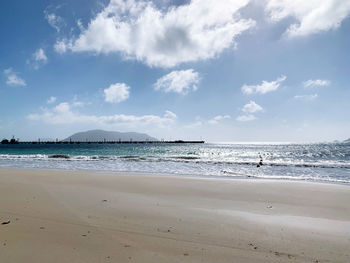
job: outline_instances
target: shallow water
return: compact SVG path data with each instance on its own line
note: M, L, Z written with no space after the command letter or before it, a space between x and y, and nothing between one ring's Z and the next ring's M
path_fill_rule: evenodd
M208 143L204 144L68 144L0 145L0 168L47 169L90 170L96 171L169 174L203 176L220 176L234 178L248 178L252 177L260 178L319 181L350 184L350 145L333 143L327 144L213 144ZM260 160L260 155L264 163L258 169L257 165Z

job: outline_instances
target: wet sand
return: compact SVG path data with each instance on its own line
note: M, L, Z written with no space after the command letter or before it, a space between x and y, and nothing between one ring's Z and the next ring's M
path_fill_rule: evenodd
M315 183L262 180L240 180L193 178L146 175L122 175L87 172L28 170L12 170L0 169L0 262L24 262L28 263L47 262L143 262L329 262L350 262L350 186Z

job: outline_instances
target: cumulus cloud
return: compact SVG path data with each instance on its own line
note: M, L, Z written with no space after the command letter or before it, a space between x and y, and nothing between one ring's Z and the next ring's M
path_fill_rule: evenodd
M61 40L57 40L54 46L54 49L57 53L62 54L66 52L68 48L67 44L67 40L63 39Z
M286 76L282 76L273 81L269 82L264 80L260 85L248 85L244 84L241 89L243 93L248 94L254 94L258 93L260 94L264 94L277 90L280 86L282 82L286 80Z
M350 0L306 0L268 0L266 8L266 11L269 17L272 21L277 22L287 17L294 17L298 22L293 24L287 29L286 34L288 37L303 36L338 28L344 19L348 17L350 13Z
M109 86L109 88L105 89L104 90L105 101L111 103L118 103L123 101L129 98L129 93L130 87L123 83L117 83Z
M44 50L42 48L38 48L33 54L31 59L27 61L28 65L29 63L33 65L35 69L37 69L41 66L47 63L48 59L46 55Z
M262 111L263 109L262 107L253 101L250 101L249 103L243 106L242 111L248 113L254 113L258 111Z
M239 121L243 121L243 122L256 120L256 117L254 115L250 114L245 114L247 115L242 115L237 117L236 120Z
M237 121L251 121L256 120L256 116L252 113L255 113L263 110L263 108L259 105L253 101L250 101L250 102L244 105L241 110L245 113L241 115L236 118Z
M163 126L168 125L174 122L177 118L176 114L170 111L166 111L163 116L153 115L144 115L140 116L120 114L110 115L103 115L99 116L93 115L85 115L80 113L74 109L74 105L67 102L62 102L50 109L44 108L43 107L42 112L28 115L27 119L34 121L39 121L50 124L83 124L113 124L136 125L154 125Z
M118 52L128 59L135 59L145 63L150 66L167 67L172 67L185 62L191 62L213 58L226 49L235 46L235 38L255 25L255 20L240 18L239 10L248 4L250 0L228 0L224 1L208 0L193 0L186 4L159 9L151 1L139 0L111 0L107 6L91 20L87 27L82 29L80 35L75 38L60 41L56 43L55 49L60 52L69 49L74 52L88 52L109 54Z
M16 72L14 72L12 68L9 68L3 71L7 78L6 83L6 84L10 86L26 86L26 82L21 78L18 76Z
M53 96L52 96L47 100L47 104L52 104L56 102L57 98Z
M308 80L304 82L303 83L304 87L308 88L309 87L327 86L331 85L329 80L323 80L319 79L313 80L309 79L311 80Z
M63 24L64 24L64 20L59 16L52 12L50 12L47 10L44 11L45 18L51 27L52 27L58 32L60 32L60 30Z
M198 87L196 86L199 82L199 74L192 69L188 69L190 70L173 71L157 80L157 81L154 85L154 89L157 90L161 90L165 92L173 92L182 94L186 94L190 91L196 91Z
M209 124L217 124L221 121L226 119L230 119L232 117L229 115L219 115L208 121Z
M318 96L318 94L311 94L309 95L297 95L293 97L296 99L298 99L310 101L315 100Z
M167 109L164 115L165 118L169 119L173 119L173 120L177 118L177 115L174 113L168 110Z
M43 49L41 48L37 49L39 50L35 50L37 51L33 54L35 61L40 62L46 63L48 59Z

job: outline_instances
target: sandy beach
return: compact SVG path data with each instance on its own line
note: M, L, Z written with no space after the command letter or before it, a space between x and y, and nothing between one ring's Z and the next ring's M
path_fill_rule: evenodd
M0 262L10 263L15 262L35 263L40 262L177 262L350 262L350 186L315 183L261 180L239 180L192 178L146 175L122 175L85 172L30 170L12 170L0 169Z

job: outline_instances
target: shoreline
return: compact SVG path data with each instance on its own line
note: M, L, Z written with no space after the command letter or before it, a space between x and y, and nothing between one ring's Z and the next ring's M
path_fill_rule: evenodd
M350 244L350 188L346 185L301 182L276 180L236 179L223 179L175 176L162 176L133 174L100 173L84 171L0 169L0 223L11 221L4 225L0 224L0 261L9 262L57 262L57 260L68 262L252 262L350 262L350 254L348 250Z
M244 180L242 181L250 180L278 182L296 182L305 183L326 184L335 185L350 186L350 182L342 181L313 180L309 179L289 178L271 178L261 177L250 175L242 175L238 173L231 173L238 176L230 176L208 175L184 174L175 173L157 172L150 173L152 172L140 171L142 172L134 171L116 171L80 169L73 170L71 169L63 169L51 168L53 169L45 168L18 168L10 167L12 168L4 167L0 167L0 171L3 170L33 171L64 172L75 172L101 174L127 175L153 176L156 177L167 177L174 178L172 177L189 178L226 180Z

